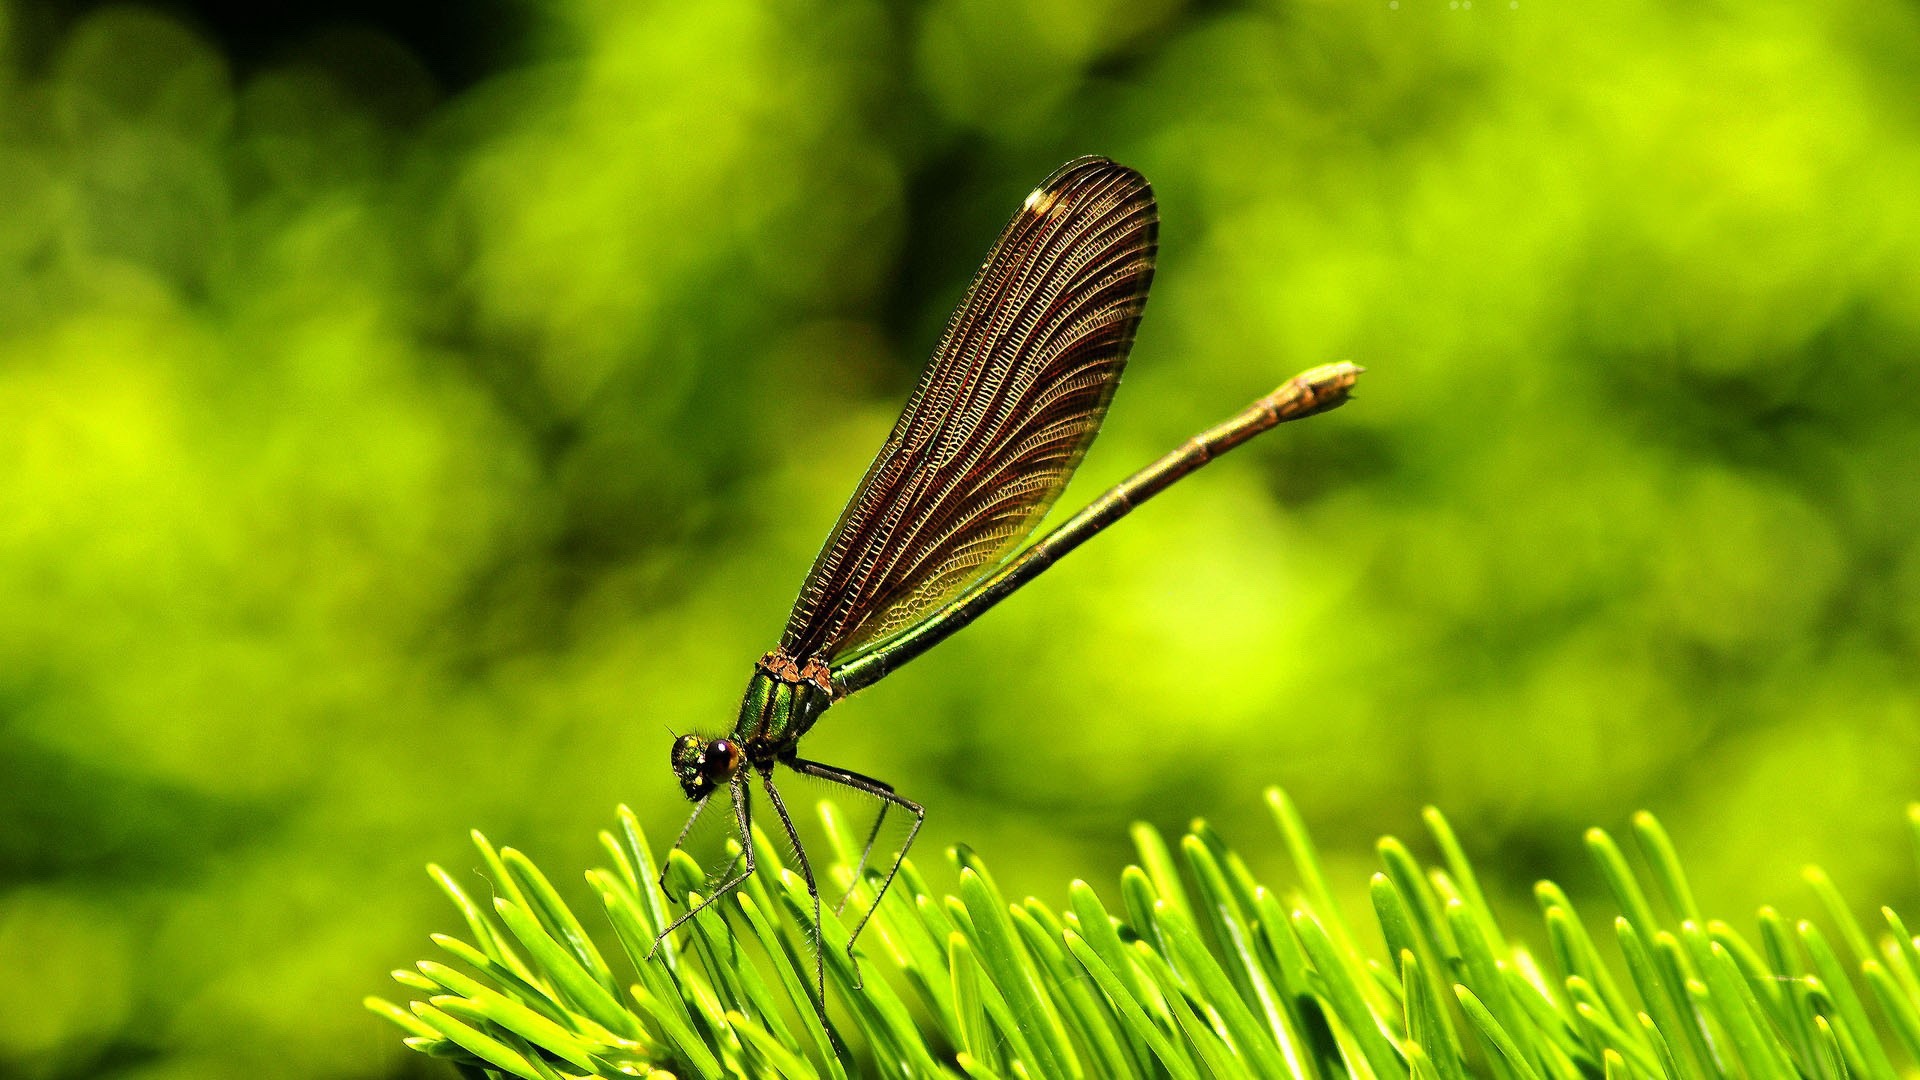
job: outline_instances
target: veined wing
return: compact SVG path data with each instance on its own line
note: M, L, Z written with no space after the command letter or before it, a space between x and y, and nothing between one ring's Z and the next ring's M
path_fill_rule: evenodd
M1151 188L1142 175L1104 158L1070 161L1031 193L995 244L946 329L926 373L817 558L792 611L780 647L794 660L843 658L903 630L989 572L1031 533L1063 489L1095 436L1123 369L1146 300L1156 252L1157 214Z

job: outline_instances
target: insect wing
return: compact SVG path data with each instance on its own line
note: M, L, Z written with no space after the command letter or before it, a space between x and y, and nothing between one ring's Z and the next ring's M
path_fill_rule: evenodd
M793 609L781 644L788 657L840 660L904 630L990 571L1030 534L1066 485L1098 430L1124 366L1148 293L1156 251L1157 211L1150 185L1139 173L1102 158L1080 158L1063 166L1030 195L1003 232L952 316L926 373L817 558Z

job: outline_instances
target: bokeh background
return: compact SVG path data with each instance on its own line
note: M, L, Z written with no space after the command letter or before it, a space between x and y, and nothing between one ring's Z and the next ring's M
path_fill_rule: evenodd
M1817 857L1861 904L1915 896L1900 809L1920 788L1920 8L1893 0L1577 4L1551 0L615 3L112 6L10 2L0 6L0 1075L156 1079L440 1075L357 1004L454 921L420 866L472 867L467 828L524 848L568 883L621 800L662 831L684 811L666 769L667 729L726 728L744 682L987 245L1030 186L1071 155L1107 153L1153 178L1164 215L1159 281L1112 417L1063 506L1071 506L1304 366L1350 357L1371 370L1353 407L1265 438L1164 496L929 657L834 711L808 741L812 755L890 779L931 808L922 860L963 839L1015 890L1059 899L1069 877L1111 883L1136 818L1174 829L1203 814L1274 871L1260 787L1287 785L1355 898L1380 831L1412 832L1420 804L1445 807L1509 905L1543 875L1589 891L1579 831L1648 806L1668 820L1712 907L1805 906L1796 870Z

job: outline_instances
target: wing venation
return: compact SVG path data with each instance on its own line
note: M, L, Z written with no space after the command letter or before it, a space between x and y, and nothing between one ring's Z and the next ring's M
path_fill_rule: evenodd
M929 367L814 564L791 614L780 646L790 657L839 659L884 640L957 595L1003 560L1032 532L1062 490L1097 432L1125 364L1152 278L1158 220L1151 188L1139 173L1101 158L1082 158L1066 164L1032 193L1002 233L946 327Z

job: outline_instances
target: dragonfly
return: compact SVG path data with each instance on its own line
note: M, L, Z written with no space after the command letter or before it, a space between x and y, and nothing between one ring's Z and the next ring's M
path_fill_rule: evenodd
M1064 164L1029 194L991 249L944 330L929 366L811 567L776 647L756 661L732 732L724 736L678 735L671 748L672 772L694 808L673 847L680 849L710 804L729 806L741 847L717 885L660 933L655 949L682 925L741 886L753 874L752 791L758 786L789 840L813 906L816 1008L825 1014L817 876L774 779L781 768L845 788L879 804L852 881L859 882L890 810L912 818L905 837L848 940L847 954L859 976L853 947L897 874L926 817L926 809L877 778L800 756L800 743L832 704L876 682L982 616L1095 534L1218 456L1279 424L1323 413L1344 404L1363 369L1346 361L1310 369L1140 470L1031 543L1033 535L1087 452L1114 396L1143 312L1157 255L1158 213L1151 186L1139 172L1101 157L1083 157Z

